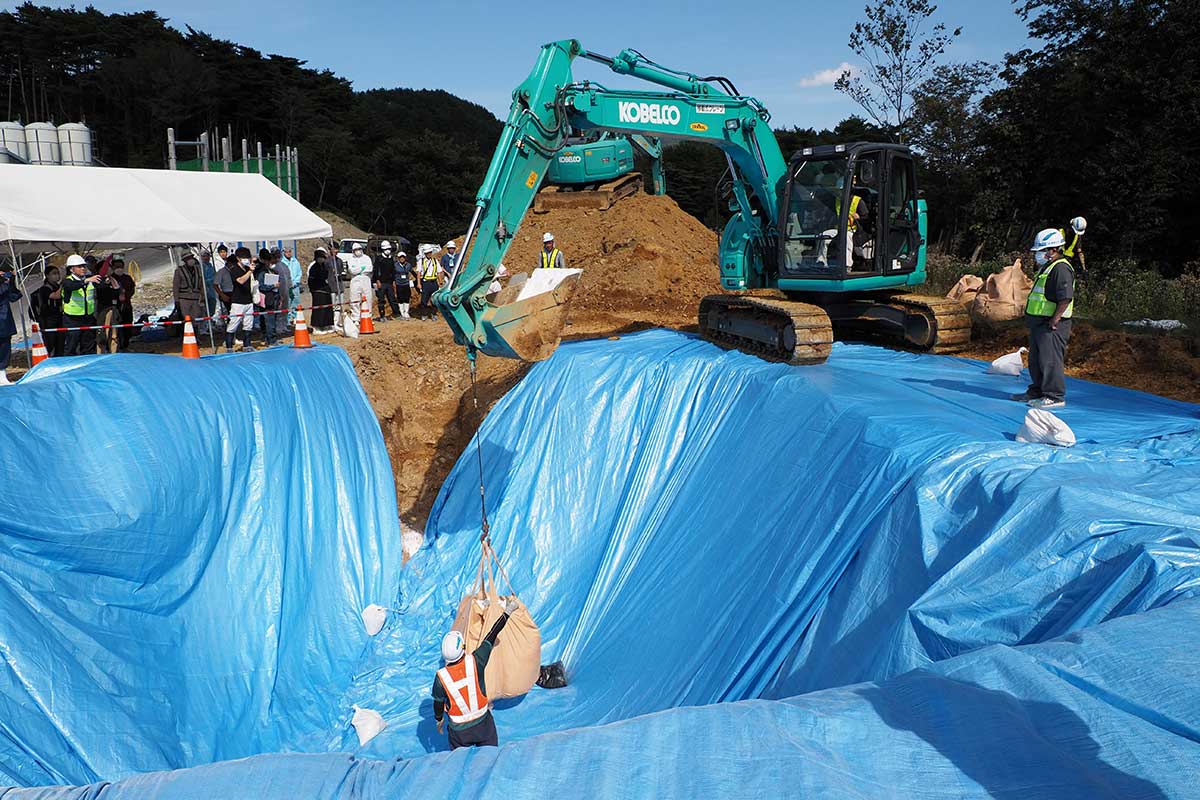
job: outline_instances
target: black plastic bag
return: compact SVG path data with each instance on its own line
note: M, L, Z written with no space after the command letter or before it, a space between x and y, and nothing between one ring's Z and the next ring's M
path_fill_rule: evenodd
M560 661L547 665L541 665L537 685L546 689L555 689L567 686L564 664Z

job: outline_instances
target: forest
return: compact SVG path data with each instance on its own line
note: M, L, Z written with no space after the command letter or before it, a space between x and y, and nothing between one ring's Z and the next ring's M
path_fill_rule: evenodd
M930 211L930 244L935 250L970 264L997 258L1024 247L1036 229L1082 214L1090 220L1088 248L1105 256L1094 264L1133 266L1171 278L1195 273L1200 257L1198 174L1200 167L1200 0L1015 0L1012 11L1026 19L1031 43L996 64L954 61L954 37L970 20L947 19L927 0L874 0L848 36L848 46L868 67L837 86L863 108L830 130L794 128L776 130L785 154L806 144L871 139L902 141L920 155L921 183ZM297 59L265 53L185 27L181 31L154 11L120 14L25 4L0 15L0 68L8 77L8 118L85 121L96 131L99 157L110 166L164 167L166 127L185 136L231 124L235 135L300 148L302 200L311 207L333 209L370 231L400 231L415 239L436 241L461 231L502 124L488 110L442 91L405 89L355 91L347 80ZM686 143L670 146L665 157L669 191L684 208L711 226L721 224L723 157L715 149Z

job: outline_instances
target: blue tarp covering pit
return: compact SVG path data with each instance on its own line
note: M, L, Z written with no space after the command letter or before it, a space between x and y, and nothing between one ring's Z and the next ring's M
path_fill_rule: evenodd
M269 750L342 751L406 762L351 760L344 756L270 756L112 787L143 798L157 785L188 797L255 776L319 794L368 797L490 789L511 796L537 796L538 778L557 775L562 792L621 782L641 757L724 795L758 796L784 773L761 769L753 782L739 764L796 758L813 793L869 796L872 778L921 788L926 771L944 778L929 796L959 796L1027 785L1040 796L1095 796L1094 782L1117 773L1173 795L1157 765L1164 753L1195 764L1200 701L1174 683L1196 681L1194 596L1200 586L1200 417L1195 406L1075 381L1063 416L1081 439L1077 448L1061 452L1012 440L1024 409L1004 399L1020 382L989 375L975 362L840 345L827 365L802 369L771 365L673 333L649 332L620 340L566 344L494 408L480 434L496 543L516 586L542 626L545 661L565 658L573 685L500 704L497 717L504 749L487 753L418 755L445 746L433 731L427 695L441 634L477 560L478 500L474 460L464 459L448 479L429 522L430 541L387 591L397 612L377 639L367 642L356 613L375 591L335 587L306 623L361 655L355 660L329 655L318 680L282 692L307 693L312 706L300 723L261 717L226 737L227 718L189 719L159 755L96 774L105 778ZM382 444L372 420L351 434L380 474L341 475L350 462L334 459L331 478L370 522L392 496ZM214 361L213 365L245 362L287 385L302 384L315 365L272 354ZM371 416L343 356L317 349L328 360L326 398L354 394L365 420ZM346 723L351 702L380 710L390 727L362 750ZM1095 669L1080 680L1039 665L1046 648L1068 649ZM336 575L345 552L306 553L314 542L283 536L287 550ZM33 736L0 761L10 774L44 758ZM228 750L176 761L168 746L215 738ZM1165 734L1122 738L1132 707ZM990 708L998 715L977 740L961 735L962 720L981 719ZM997 751L1028 750L1031 761L1020 775L981 742ZM681 795L693 784L659 776L656 794ZM44 623L28 627L26 642L59 635ZM377 547L395 549L395 532L379 527ZM735 759L713 757L716 740L728 741ZM1090 631L1078 641L1038 645L1076 631ZM11 554L9 530L0 526L0 553ZM879 686L828 690L864 680ZM75 377L90 383L92 365Z

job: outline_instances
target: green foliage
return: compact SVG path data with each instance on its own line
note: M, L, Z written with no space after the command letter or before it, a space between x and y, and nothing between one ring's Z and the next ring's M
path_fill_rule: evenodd
M835 89L846 94L863 108L875 123L884 128L895 131L898 141L906 141L914 106L913 91L931 76L937 61L944 53L946 48L961 32L961 27L948 32L943 23L924 29L938 7L928 0L878 0L864 9L864 19L856 23L849 37L849 47L866 66L864 72L846 71L836 80Z
M441 91L381 90L355 93L347 81L329 72L307 68L304 61L260 52L190 29L178 32L154 11L107 15L92 7L56 9L26 3L0 15L0 71L11 76L10 117L20 116L27 122L53 118L58 122L84 119L95 132L99 157L110 165L159 168L166 166L166 129L173 126L180 139L195 139L202 131L231 125L236 157L240 156L240 139L300 148L302 201L313 207L335 208L372 231L400 232L414 239L438 242L461 232L502 124L486 110Z
M1076 304L1080 315L1088 318L1119 322L1138 319L1176 319L1191 323L1194 328L1200 320L1200 268L1194 265L1176 279L1164 279L1158 271L1146 268L1131 259L1114 259L1089 272L1084 279L1078 282Z

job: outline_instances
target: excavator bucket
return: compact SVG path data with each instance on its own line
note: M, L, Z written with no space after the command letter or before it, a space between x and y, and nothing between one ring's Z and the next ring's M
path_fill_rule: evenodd
M526 361L539 361L548 358L558 346L572 299L579 286L581 269L536 269L527 278L523 272L513 277L508 285L496 297L481 319L486 342L481 349L487 355L519 358Z

